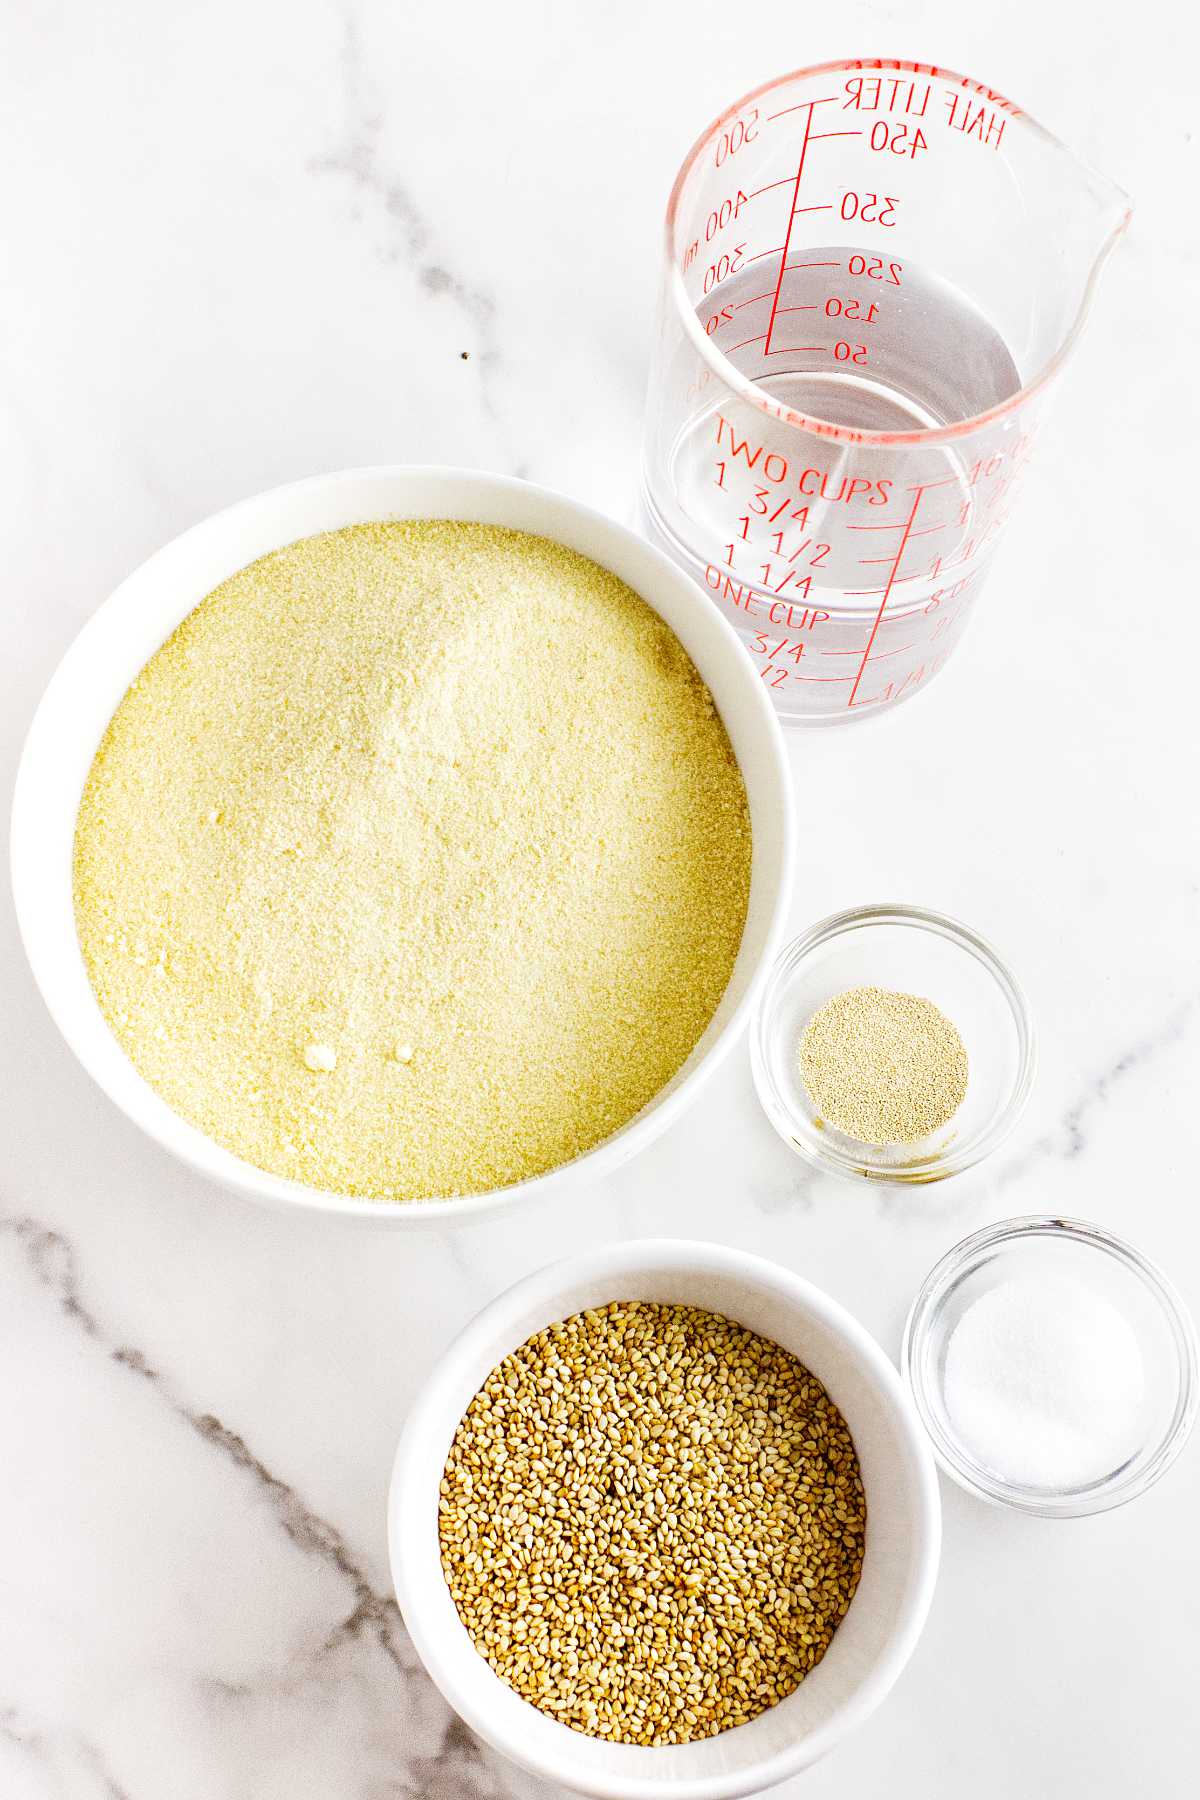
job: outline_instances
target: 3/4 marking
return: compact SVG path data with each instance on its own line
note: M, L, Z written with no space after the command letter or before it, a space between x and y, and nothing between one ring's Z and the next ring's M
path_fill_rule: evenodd
M780 656L787 656L796 663L803 657L805 647L803 641L784 637L772 642L766 632L756 632L754 639L757 653L765 656L771 661Z

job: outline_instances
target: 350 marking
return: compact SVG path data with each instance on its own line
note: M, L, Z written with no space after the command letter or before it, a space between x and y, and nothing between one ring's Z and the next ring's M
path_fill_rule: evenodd
M899 198L895 196L881 195L873 191L862 193L848 189L842 196L840 207L840 217L847 222L857 220L867 224L874 223L890 228L896 224L896 210L899 204Z

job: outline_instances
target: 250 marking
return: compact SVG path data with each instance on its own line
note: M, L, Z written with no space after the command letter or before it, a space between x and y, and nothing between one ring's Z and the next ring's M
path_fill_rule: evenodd
M865 276L870 279L884 281L896 286L901 286L902 264L897 262L890 262L881 257L876 256L868 257L860 253L854 253L849 257L847 265L848 272L854 276Z

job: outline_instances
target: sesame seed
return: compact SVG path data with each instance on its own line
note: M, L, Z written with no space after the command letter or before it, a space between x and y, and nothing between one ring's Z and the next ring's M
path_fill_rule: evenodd
M637 1302L590 1309L538 1332L503 1361L480 1386L456 1432L439 1490L441 1564L453 1601L476 1647L506 1683L531 1703L577 1731L623 1743L684 1744L746 1722L788 1695L823 1656L858 1586L867 1508L849 1429L820 1383L790 1352L725 1318L694 1308ZM528 1576L514 1586L505 1571L524 1557ZM643 1464L653 1470L643 1481L623 1478ZM771 1496L759 1472L775 1470Z

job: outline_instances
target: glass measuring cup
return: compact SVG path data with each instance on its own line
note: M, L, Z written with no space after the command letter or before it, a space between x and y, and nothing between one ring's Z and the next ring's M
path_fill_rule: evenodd
M936 67L887 59L823 64L772 81L729 108L697 141L679 173L668 205L665 277L648 403L642 500L650 534L695 576L735 624L785 722L834 723L895 706L939 672L960 637L1024 473L1044 395L1079 334L1101 266L1130 219L1129 199L1004 98L980 83Z

